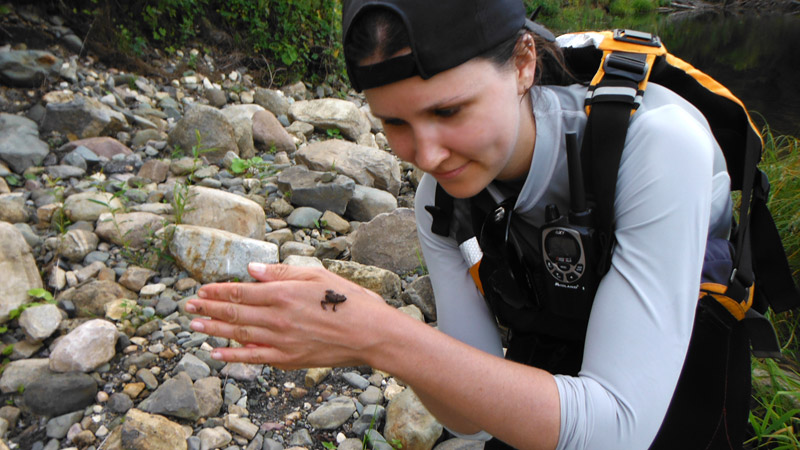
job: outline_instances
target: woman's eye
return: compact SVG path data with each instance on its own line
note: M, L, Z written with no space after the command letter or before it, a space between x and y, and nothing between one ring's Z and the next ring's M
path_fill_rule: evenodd
M458 113L460 111L460 107L452 107L448 108L435 109L434 113L436 116L446 118L451 117Z
M393 126L401 126L405 124L405 123L406 122L401 119L389 118L391 119L384 119L383 121L384 125Z

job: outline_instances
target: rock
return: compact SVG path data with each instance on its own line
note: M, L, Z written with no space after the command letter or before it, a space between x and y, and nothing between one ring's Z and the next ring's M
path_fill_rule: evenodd
M115 282L108 280L92 280L85 284L78 287L70 288L58 295L57 300L62 301L69 301L74 304L80 317L96 317L105 315L105 305L115 300L123 298L132 299L136 299L136 294L126 289Z
M28 118L0 112L0 158L8 164L15 172L20 174L31 167L40 165L49 152L49 146L39 139L39 130L37 124Z
M250 239L225 231L189 225L178 225L175 229L169 248L178 265L188 271L193 278L205 283L231 280L235 278L245 281L253 281L247 270L247 265L251 262L262 262L268 264L278 263L278 247L272 243Z
M356 410L355 404L352 399L345 397L336 397L324 403L318 408L307 416L308 423L314 427L325 430L332 430L339 427L349 420Z
M229 363L220 371L220 375L229 377L236 380L243 381L254 381L261 373L264 366L261 364L230 363Z
M140 169L136 176L151 180L156 183L161 183L165 181L169 173L169 163L159 160L153 159L145 162Z
M282 260L288 257L293 256L304 256L309 257L314 255L316 249L312 246L301 242L291 241L283 244L280 248L279 254Z
M99 238L95 233L79 229L73 229L58 238L57 252L64 257L73 262L80 262L91 252L97 249Z
M83 178L86 174L86 169L81 167L77 167L72 165L58 165L54 166L49 166L46 168L46 172L51 179L59 179L68 180L71 178Z
M24 201L24 197L17 194L0 194L0 221L16 224L27 222L29 214L25 207Z
M26 87L33 88L42 86L47 78L56 76L61 62L61 60L49 52L38 50L16 50L12 51L0 51L0 81L7 85L17 87Z
M330 240L321 242L320 243L315 253L315 257L322 259L336 259L348 249L349 245L348 237L340 236Z
M253 104L246 104L244 105L231 105L223 109L222 112L234 128L234 133L239 150L239 154L242 159L248 159L254 157L255 153L252 116L259 111L264 111L263 107Z
M130 148L120 142L116 139L109 137L93 137L89 138L72 141L61 146L58 150L59 153L65 153L74 151L83 148L88 149L94 157L93 159L88 159L86 161L97 162L102 158L110 160L117 155L123 155L127 156L133 153ZM84 158L91 157L85 153L81 153Z
M196 395L195 394L192 381L188 374L181 372L174 377L166 381L154 392L138 405L139 409L146 412L157 414L162 414L194 421L200 417L200 411Z
M121 428L121 448L128 450L183 450L187 449L186 437L182 428L179 424L170 421L162 416L148 414L137 409L132 409L127 412Z
M288 114L289 108L289 102L281 91L261 88L257 87L254 94L254 102L269 111L275 116L285 115Z
M63 209L68 218L73 222L82 221L94 222L99 218L101 214L110 212L110 209L121 209L123 205L118 198L114 198L113 194L102 192L84 192L69 196L64 203Z
M332 368L309 368L306 373L304 380L305 386L311 388L319 384L323 380L332 372Z
M150 269L130 265L120 278L119 280L119 284L135 292L139 292L147 283L149 279L157 275L157 272Z
M387 191L360 185L356 185L351 199L347 206L346 215L354 220L362 222L368 222L380 214L393 212L398 206L396 197Z
M30 301L27 292L31 289L39 289L43 287L43 283L30 248L23 236L14 226L5 222L0 222L0 271L3 275L3 281L0 285L0 323L5 323L8 319L9 312Z
M320 211L312 207L303 206L295 209L292 212L286 220L289 225L300 228L314 228L317 226L318 222L322 215ZM279 229L279 233L284 231Z
M355 104L341 99L326 98L322 99L296 102L289 107L289 115L292 119L309 123L322 130L339 129L342 135L354 141L361 135L370 131L371 126L367 117Z
M218 415L223 404L223 399L221 395L221 380L217 377L205 377L197 380L194 384L194 390L198 403L201 417L213 417Z
M404 303L416 306L423 314L426 320L430 322L437 321L435 300L429 275L425 275L418 278L411 283L402 294L401 299Z
M368 380L367 380L359 374L355 372L347 372L342 374L342 378L350 385L355 388L360 389L366 389L370 384Z
M326 229L342 234L346 234L350 231L351 227L349 222L334 212L328 210L325 211L320 220L320 224ZM359 191L359 187L357 184L355 192ZM348 208L350 207L350 203L348 203Z
M112 323L102 319L95 319L84 323L58 341L50 356L50 369L56 372L68 372L72 371L89 372L106 363L115 355L115 347L117 339L117 329Z
M344 261L327 259L322 262L326 269L353 282L373 291L385 298L395 298L400 294L401 286L400 278L394 273L390 271L376 267L368 266L350 261Z
M37 380L55 375L49 368L49 358L37 358L35 359L25 359L11 362L7 365L0 378L0 391L5 394L15 392L17 392L21 385L24 388Z
M254 239L263 240L266 227L266 216L263 208L253 201L234 194L218 190L196 186L192 186L189 191L187 204L182 223L186 225L196 225L205 227L214 228Z
M254 144L262 151L270 151L274 149L277 151L283 151L289 154L293 154L297 149L290 135L273 114L269 111L259 111L254 114L252 118L252 131Z
M282 262L285 265L300 267L315 267L324 268L323 264L318 258L309 256L290 255L290 256L284 258Z
M79 422L83 417L83 411L76 411L55 417L54 417L48 421L46 426L47 438L62 439L66 436L69 429L74 424Z
M288 444L294 448L309 448L313 446L314 442L308 430L303 428L293 433L290 437Z
M298 150L295 155L296 162L306 166L311 170L330 170L335 167L336 172L350 177L358 184L384 190L395 196L399 194L401 182L400 164L394 156L384 151L368 147L361 146L341 140L328 140L310 144Z
M223 90L214 88L215 89L210 89L205 92L206 97L209 101L209 105L219 108L223 107L227 102L227 96Z
M209 366L192 354L185 354L179 363L175 367L172 373L184 372L188 374L193 381L196 381L209 376L211 370Z
M112 109L93 98L77 94L74 100L64 103L48 103L40 131L45 134L54 131L76 134L79 138L88 138L113 133L120 130L128 125L124 115Z
M210 428L204 428L197 433L197 437L201 440L200 449L208 449L225 448L226 445L232 441L232 436L225 428L221 426Z
M382 403L383 399L383 394L379 388L371 385L366 387L366 388L358 397L359 402L365 405L373 405L377 404Z
M132 249L141 249L147 247L148 239L152 239L156 232L164 226L165 222L164 218L156 214L146 212L114 213L104 213L99 216L97 222L96 232L103 240L115 243L115 244Z
M57 330L62 320L62 316L58 307L53 304L45 304L43 305L31 307L22 312L18 320L20 327L31 341L41 341L47 338Z
M358 419L353 424L351 431L361 438L368 430L372 429L377 430L383 422L385 417L385 409L383 406L372 404L367 404L363 409Z
M115 393L111 395L107 404L107 408L111 411L117 414L121 415L127 413L134 405L132 400L127 394L123 393Z
M328 181L324 181L325 172L308 171L304 166L293 166L282 171L278 176L278 187L285 192L291 192L291 200L294 205L312 207L321 211L329 210L341 215L345 212L348 203L352 197L356 185L351 178L338 174Z
M259 427L246 418L238 417L230 414L225 416L224 423L225 428L249 439L253 439L258 431Z
M224 390L224 405L229 406L236 404L242 396L241 390L233 383L226 383Z
M178 146L185 151L191 153L193 148L204 153L201 155L206 157L210 162L215 163L221 162L227 152L232 151L238 155L239 151L235 134L234 128L221 111L213 107L202 105L194 105L188 110L183 118L179 121L169 134L169 144L173 147ZM198 134L200 139L198 143Z
M434 450L482 450L485 444L483 441L458 438L453 438L442 442L434 447Z
M422 257L418 241L414 211L407 208L400 208L392 212L379 215L371 221L360 226L353 237L353 244L350 250L353 261L363 264L377 266L399 274L413 272L422 265ZM387 233L387 229L392 231Z
M97 384L92 376L82 373L68 373L64 374L55 374L44 377L25 385L25 390L22 397L26 407L36 414L51 416L57 416L81 409L93 403L97 392Z
M423 404L411 389L406 389L392 400L386 408L386 424L384 428L384 433L388 441L398 439L402 444L404 449L431 449L441 435L443 427L425 408Z

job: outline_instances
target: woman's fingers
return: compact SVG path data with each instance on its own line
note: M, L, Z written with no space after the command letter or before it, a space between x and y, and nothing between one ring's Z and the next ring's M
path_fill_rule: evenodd
M252 325L237 325L218 320L208 319L194 319L190 325L192 330L210 335L228 338L243 344L255 344L258 346L271 346L277 336L270 329L262 326Z
M262 306L253 306L246 304L239 304L223 301L212 300L192 299L186 305L187 312L203 316L206 316L235 325L248 325L265 326L270 327L272 324L270 309Z
M280 264L266 264L253 262L248 265L248 271L252 277L259 281L265 282L282 281L308 281L321 280L321 275L327 271L320 271L310 268Z

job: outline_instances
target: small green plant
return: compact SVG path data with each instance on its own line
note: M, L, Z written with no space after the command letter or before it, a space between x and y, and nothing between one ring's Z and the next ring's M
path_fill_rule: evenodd
M338 448L337 445L332 442L328 441L326 441L322 443L323 447L330 450L335 450Z
M332 128L326 130L326 134L329 138L336 139L344 139L344 138L341 132L338 128Z
M419 265L415 272L421 275L426 275L428 274L428 270L423 258L422 257L419 247L414 251L416 251L416 255L419 263Z
M54 298L52 294L48 291L44 289L40 288L35 288L27 291L27 294L31 297L45 302L50 303L54 302Z
M196 143L192 146L191 153L192 151L193 162L191 170L187 180L191 183L195 182L194 181L194 175L197 169L197 166L202 155L218 150L216 148L210 147L205 147L202 143L202 136L199 130L195 128L195 133Z
M189 202L194 194L190 194L190 188L188 185L180 183L175 183L173 190L173 194L172 203L175 222L178 225L183 223L184 214L192 210L193 208L186 208Z
M187 64L192 70L197 70L197 65L198 55L195 53L190 53Z
M18 394L23 394L25 391L25 386L24 384L20 384L17 389ZM10 353L9 354L10 356Z
M23 185L22 179L17 175L15 174L9 174L4 177L6 181L6 182L9 186L18 187Z
M230 169L235 175L244 174L248 176L263 178L271 175L275 173L271 163L263 160L261 157L255 156L255 157L248 159L235 158L232 163Z

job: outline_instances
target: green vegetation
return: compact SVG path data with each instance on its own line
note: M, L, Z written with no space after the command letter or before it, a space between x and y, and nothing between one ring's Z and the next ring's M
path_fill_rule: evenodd
M786 449L800 449L797 430L800 425L800 369L800 311L791 311L782 314L769 313L769 317L775 326L784 356L781 361L753 359L753 374L766 373L768 382L754 382L753 396L756 402L749 419L756 436L749 443L757 448ZM765 143L765 149L760 167L767 175L772 185L769 205L781 236L796 281L800 281L800 140L790 136L777 136L766 126L762 132Z
M60 11L77 29L79 35L89 35L87 40L91 43L98 41L127 54L141 57L156 48L166 49L168 53L174 53L176 48L212 42L230 55L240 56L243 63L263 69L265 65L272 81L281 84L301 79L338 84L344 77L344 67L341 58L341 2L336 0L296 0L290 1L248 0L160 0L120 2L102 2L98 0L48 0L51 7ZM196 70L200 62L196 56L186 64Z
M233 161L230 168L231 172L238 175L243 174L249 177L265 178L272 175L276 172L271 163L262 159L261 157L255 155L255 157L248 159L235 158Z

